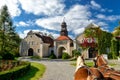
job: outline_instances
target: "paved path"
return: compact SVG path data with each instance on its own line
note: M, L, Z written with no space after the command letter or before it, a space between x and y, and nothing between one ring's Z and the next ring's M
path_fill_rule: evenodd
M27 58L21 60L25 60L35 62L41 63L45 65L46 67L46 71L43 76L40 80L73 80L74 79L74 75L75 67L71 66L70 64L71 62L70 61L66 61L58 59L54 60L48 60L46 59L37 61L29 59L25 59ZM113 63L118 64L112 68L115 68L116 70L120 70L120 61L116 60L109 60L109 63Z
M58 59L54 60L46 60L48 59L36 61L35 60L27 59L26 58L21 60L28 61L29 61L41 63L45 65L46 67L46 71L43 76L40 80L74 80L74 75L75 67L71 66L70 63L72 62Z
M55 60L51 61L42 61L39 63L43 63L46 67L47 68L45 73L43 77L44 78L39 79L42 80L73 80L74 73L75 69L75 67L71 66L69 61Z

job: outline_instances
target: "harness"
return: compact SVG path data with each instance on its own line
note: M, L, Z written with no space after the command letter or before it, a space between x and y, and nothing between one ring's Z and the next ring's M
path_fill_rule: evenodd
M89 67L85 66L77 66L79 67L75 70L78 70L80 68L86 68L88 71L88 75L90 75L86 78L89 80L91 74L93 76L91 77L95 80L99 79L98 78L90 69Z

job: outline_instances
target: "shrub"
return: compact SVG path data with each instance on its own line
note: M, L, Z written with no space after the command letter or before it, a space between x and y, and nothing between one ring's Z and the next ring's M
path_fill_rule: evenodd
M26 62L20 66L13 68L13 69L1 72L0 73L0 80L14 80L19 77L23 76L30 68L30 63Z
M2 56L0 56L0 60L2 60Z
M108 59L113 59L112 52L111 52L109 53L108 54Z
M5 60L14 60L14 55L8 52L7 54L7 52L3 54L2 59Z
M75 49L75 50L72 51L73 58L74 57L76 57L81 55L80 51L79 51Z
M41 59L41 57L39 56L32 56L29 58L34 59Z
M52 52L49 57L51 59L56 59L56 54L55 56L54 52Z
M69 56L68 53L64 52L62 55L62 59L66 59L70 58L70 54Z

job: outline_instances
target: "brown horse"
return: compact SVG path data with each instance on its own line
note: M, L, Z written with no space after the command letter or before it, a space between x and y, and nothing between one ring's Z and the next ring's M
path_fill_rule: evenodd
M104 80L104 78L101 72L96 68L94 68L90 67L90 68L86 66L84 61L83 57L79 56L77 59L77 64L75 74L74 76L74 80Z
M99 55L101 56L97 56L94 60L95 64L95 68L96 66L101 72L107 80L120 80L120 72L116 71L112 68L110 68L107 61L103 56L104 55Z

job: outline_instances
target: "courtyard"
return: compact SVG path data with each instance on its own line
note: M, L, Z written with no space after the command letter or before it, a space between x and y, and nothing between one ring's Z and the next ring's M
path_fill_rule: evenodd
M41 80L73 80L74 79L74 75L76 67L70 64L72 63L76 63L76 61L72 61L59 59L49 59L51 60L48 59L34 60L28 58L24 58L24 59L21 60L27 61L41 63L45 65L46 66L46 70L42 78L38 79ZM120 70L119 65L120 67L120 61L118 60L108 60L109 65L116 70ZM92 60L84 60L87 62L92 62Z

